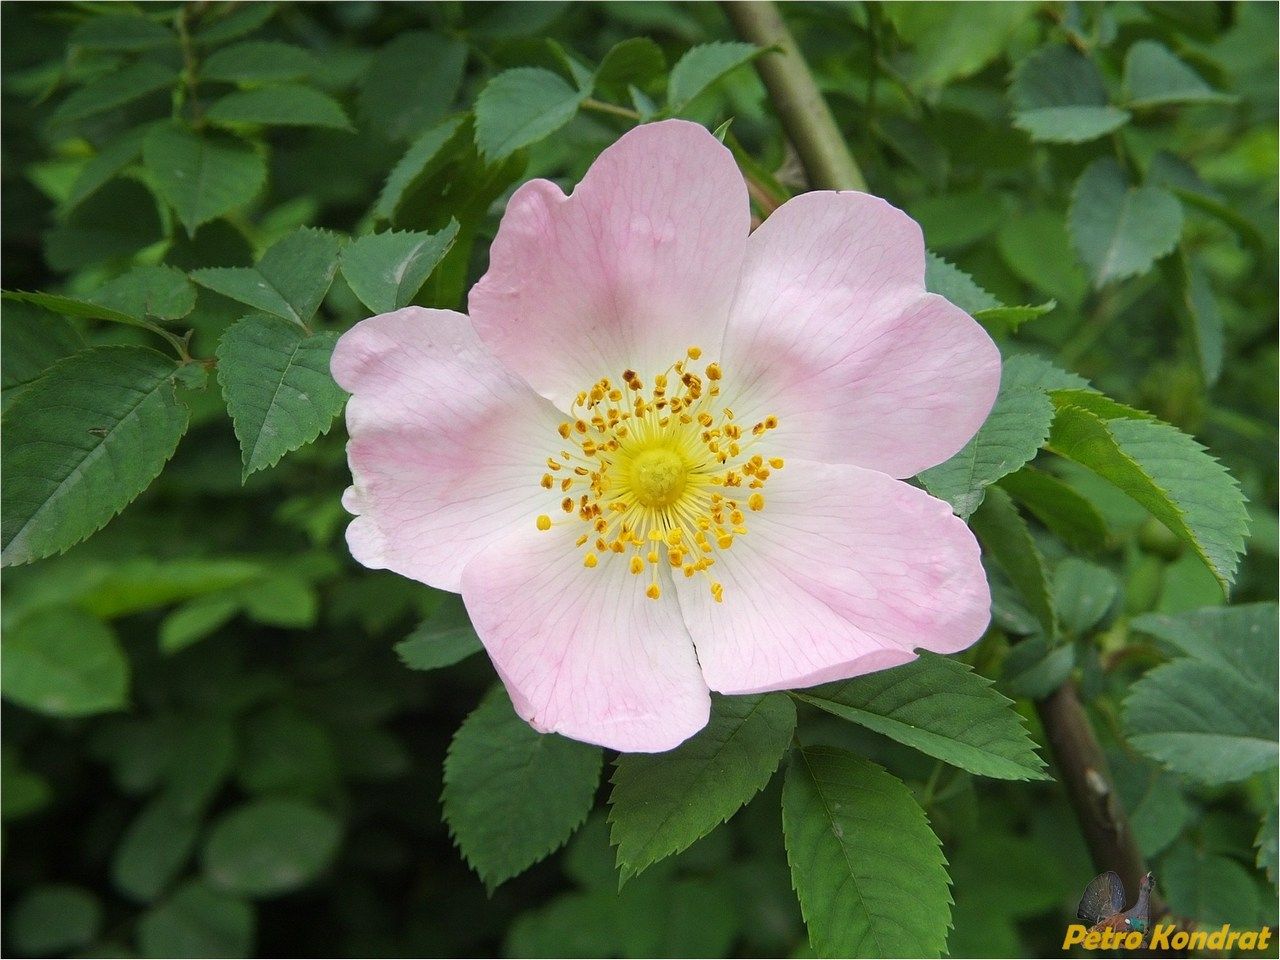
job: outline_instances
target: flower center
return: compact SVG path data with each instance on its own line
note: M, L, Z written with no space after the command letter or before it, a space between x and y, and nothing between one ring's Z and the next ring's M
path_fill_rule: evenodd
M661 563L687 578L705 574L716 602L723 600L723 588L711 573L718 551L730 549L736 536L747 535L746 512L765 509L763 489L772 471L783 468L783 460L749 452L758 440L779 424L777 418L769 415L746 430L736 423L732 409L719 404L721 368L713 362L696 374L690 364L701 357L701 349L691 346L684 357L653 378L650 389L633 370L624 371L620 385L605 377L577 396L571 411L576 419L559 424L559 433L567 447L549 458L540 486L561 493L562 523L585 524L576 545L584 549L583 564L590 569L613 556L625 557L631 574L649 573L648 597L658 599L661 593L657 573ZM547 530L554 526L550 514L537 516L538 529Z

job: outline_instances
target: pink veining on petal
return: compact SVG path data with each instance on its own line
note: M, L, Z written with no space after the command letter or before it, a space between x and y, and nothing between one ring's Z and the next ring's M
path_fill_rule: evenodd
M490 251L490 268L469 294L469 312L482 339L502 362L563 408L580 392L604 375L616 379L628 367L649 376L664 369L693 343L712 350L719 343L745 252L750 218L745 184L729 151L700 125L675 120L636 127L603 152L569 197L545 179L528 182L512 196Z

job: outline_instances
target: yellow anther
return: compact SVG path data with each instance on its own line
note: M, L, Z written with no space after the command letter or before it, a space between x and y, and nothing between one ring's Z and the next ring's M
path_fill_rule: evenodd
M655 600L659 599L661 592L659 585L655 582L650 584L646 590L646 596Z
M537 529L544 531L549 530L552 524L549 516L544 514L538 516L536 521Z
M727 549L733 544L733 536L725 534L717 537L717 545L722 549Z
M558 471L562 469L562 465L553 459L548 457L546 461L547 467L553 471Z
M562 438L567 439L571 436L571 425L568 423L561 423L558 428L558 432Z
M584 567L591 568L596 568L598 561L596 555L593 553L587 553L583 560Z
M782 458L771 458L768 462L773 469L783 469L785 460Z
M644 568L644 563L638 555L633 555L630 561L629 567L631 574L640 574Z
M711 584L711 592L713 597L717 603L723 603L723 587L721 583L713 581Z
M770 415L765 418L763 422L766 429L775 429L778 425L779 422L777 417L773 415Z
M764 499L763 495L757 492L752 494L748 499L748 506L753 511L759 511L763 509L764 505Z
M554 482L550 474L544 474L540 482L541 486L546 489L552 489Z
M690 346L687 350L687 355L689 359L696 360L700 358L702 354L702 352L700 348L696 346Z

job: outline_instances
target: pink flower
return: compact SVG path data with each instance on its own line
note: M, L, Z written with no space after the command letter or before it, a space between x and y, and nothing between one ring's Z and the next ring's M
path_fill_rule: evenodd
M635 128L603 153L569 197L545 179L527 182L513 195L491 248L489 270L469 294L469 314L411 307L363 321L341 338L332 360L333 375L348 392L350 549L357 560L460 594L517 711L536 728L624 751L666 751L701 729L709 718L709 690L737 694L802 687L892 667L914 659L916 647L951 653L975 643L989 621L989 593L974 537L946 504L901 481L956 454L992 408L1000 377L999 351L973 318L924 287L925 254L918 224L881 199L855 192L811 192L788 201L750 236L747 190L729 151L700 125L671 120Z

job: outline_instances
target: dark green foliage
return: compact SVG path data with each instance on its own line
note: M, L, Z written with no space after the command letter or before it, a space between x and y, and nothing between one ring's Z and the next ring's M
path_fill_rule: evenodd
M1109 758L1115 791L1170 908L1205 925L1276 923L1276 464L1276 7L1272 4L872 3L779 5L871 190L918 219L929 251L925 283L979 320L1005 358L1001 392L988 422L956 456L915 478L971 524L991 582L992 627L973 649L802 691L714 698L709 727L668 754L619 756L532 729L514 714L459 598L353 563L345 546L343 392L328 373L333 344L360 318L410 306L464 310L511 191L536 176L571 190L601 150L639 122L677 115L717 131L749 177L757 219L807 185L756 66L774 54L742 41L713 3L222 3L3 5L4 42L3 557L4 946L9 956L1052 956L1093 869L1032 701L1075 682Z

